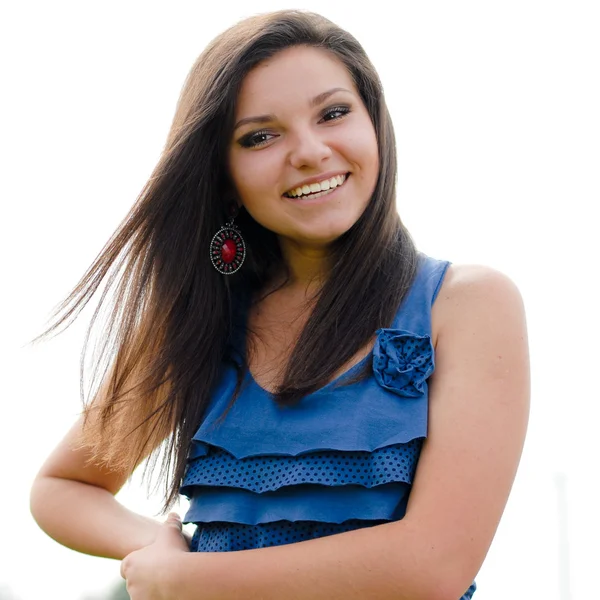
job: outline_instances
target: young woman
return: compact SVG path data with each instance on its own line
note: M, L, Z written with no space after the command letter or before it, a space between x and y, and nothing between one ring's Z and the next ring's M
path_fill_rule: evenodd
M97 372L99 385L80 418L42 467L32 490L32 513L42 528L59 542L78 551L122 560L121 572L133 600L227 599L232 598L450 600L472 598L473 581L487 553L507 501L522 450L528 418L528 357L524 311L519 293L507 277L487 267L452 265L417 252L395 209L396 158L394 136L378 76L357 40L327 20L310 12L284 11L246 19L216 38L197 60L186 81L162 158L129 215L63 306L56 324L70 320L102 284L112 293L111 317L103 326L104 353ZM162 450L166 513L182 492L191 502L184 522L197 524L192 540L183 535L179 518L171 513L163 524L129 511L113 498L138 465Z

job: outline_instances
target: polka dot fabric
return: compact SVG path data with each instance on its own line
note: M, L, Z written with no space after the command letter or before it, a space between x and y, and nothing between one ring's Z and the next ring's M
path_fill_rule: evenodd
M384 523L384 520L365 523L363 520L350 520L340 524L331 524L314 521L293 522L287 521L279 521L255 525L251 525L223 522L204 523L200 524L194 533L190 547L191 551L216 552L223 552L282 545L299 542Z
M412 397L420 397L424 392L427 378L431 375L434 369L433 356L434 352L429 335L418 335L411 332L395 329L379 329L373 352L373 373L375 378L381 386L401 396Z
M225 450L211 446L208 456L203 456L190 462L180 492L191 497L194 486L226 486L246 489L253 492L260 493L277 490L281 487L309 483L336 486L351 484L360 485L368 488L392 482L404 482L411 484L423 439L416 439L404 444L399 444L372 451L341 452L334 450L321 451L292 457L276 456L262 456L237 459Z

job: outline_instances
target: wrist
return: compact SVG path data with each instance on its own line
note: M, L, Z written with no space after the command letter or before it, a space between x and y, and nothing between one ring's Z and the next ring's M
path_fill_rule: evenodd
M161 523L153 518L141 515L138 515L139 523L140 524L138 542L140 548L148 546L154 543L161 527Z
M123 540L123 558L133 552L146 547L154 543L160 527L160 523L152 518L133 513L133 520L130 525L131 525Z

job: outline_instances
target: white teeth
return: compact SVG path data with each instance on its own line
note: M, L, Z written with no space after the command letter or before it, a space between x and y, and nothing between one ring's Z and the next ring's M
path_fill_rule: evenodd
M318 183L314 183L293 189L288 192L287 195L293 197L299 197L303 195L311 194L311 197L315 198L322 194L319 193L334 189L343 184L347 177L347 175L339 175Z

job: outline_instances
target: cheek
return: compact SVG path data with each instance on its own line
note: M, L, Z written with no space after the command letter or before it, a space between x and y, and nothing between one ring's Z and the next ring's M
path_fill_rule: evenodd
M371 192L373 192L375 188L379 175L380 169L379 150L376 144L373 156L373 163L372 184L372 188Z
M243 202L250 204L254 203L259 199L264 196L267 190L271 192L277 184L277 172L269 157L264 153L251 153L251 152L237 158L230 166L230 171L233 182Z
M367 141L366 139L364 145L366 157L365 159L368 165L367 172L368 170L367 177L373 190L376 184L378 178L380 166L379 155L379 150L375 133L373 130Z
M371 130L370 134L368 135L368 139L365 139L364 144L365 152L368 156L368 160L371 166L375 171L379 171L379 150L376 135L374 130Z
M352 133L343 140L344 147L343 151L349 160L360 167L361 179L370 180L377 175L379 168L379 154L375 132L369 121L369 123L356 128Z
M380 163L379 158L379 152L375 136L363 135L361 138L356 140L354 147L356 149L355 156L355 160L360 166L360 178L369 189L369 192L372 192L378 179Z

